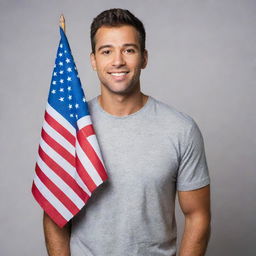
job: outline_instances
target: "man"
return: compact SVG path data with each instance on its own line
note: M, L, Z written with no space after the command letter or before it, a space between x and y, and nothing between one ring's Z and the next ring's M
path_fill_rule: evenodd
M88 102L93 122L109 177L94 193L80 213L67 225L62 230L44 213L44 228L47 248L49 255L54 256L60 255L85 256L156 256L176 256L176 225L174 212L176 191L178 195L180 205L185 217L185 226L180 249L180 256L200 256L205 254L210 232L210 180L206 160L202 135L195 121L189 116L141 92L140 87L140 73L147 65L148 55L145 45L145 32L143 24L130 11L119 9L110 9L99 14L93 21L91 28L91 41L92 45L91 62L93 69L97 72L100 82L101 94Z

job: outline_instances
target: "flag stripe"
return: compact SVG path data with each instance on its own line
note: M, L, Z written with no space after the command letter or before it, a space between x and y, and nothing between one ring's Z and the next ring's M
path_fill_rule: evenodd
M78 173L76 171L76 176L75 178L78 184L84 191L90 198L91 196L91 192L86 185L82 180ZM86 202L88 199L89 198L85 198Z
M90 154L88 158L88 151L86 155L85 153L81 147L79 142L78 140L76 145L77 151L77 156L84 167L85 166L86 166L86 170L87 172L90 176L95 184L97 185L102 183L102 180L100 176L99 175L98 170L95 169L92 163L92 157ZM89 146L86 149L86 150L91 152L91 145L87 145ZM84 138L83 143L87 140L85 139Z
M58 112L48 103L47 102L46 110L50 116L54 118L59 124L67 130L74 136L76 135L76 130L62 115Z
M92 135L88 137L87 138L88 141L93 148L97 155L101 161L104 166L104 163L101 153L99 145L95 134Z
M36 172L37 176L41 181L56 198L64 205L67 210L69 210L74 216L79 210L79 209L67 196L63 191L50 180L44 173L36 163Z
M34 182L36 186L41 193L45 198L47 200L52 204L54 208L58 209L59 212L67 221L71 219L72 217L72 215L70 211L60 202L58 198L56 198L52 192L47 188L39 178L37 175L35 175L34 180Z
M45 119L50 126L60 134L68 141L72 144L71 145L75 146L75 136L68 130L53 118L49 112L48 114L48 109L45 113Z
M60 134L54 129L46 122L44 122L43 127L43 128L46 132L48 134L57 142L64 148L72 155L75 157L75 149L74 145L71 144L65 137Z
M67 172L73 177L75 177L75 174L76 170L74 166L73 166L54 150L45 142L43 138L41 138L40 143L41 148L45 151L43 152L47 152L48 155L57 162L58 166L59 165Z
M84 127L79 130L79 132L83 134L83 136L88 137L95 134L95 132L92 125L88 125Z
M32 193L37 201L47 214L61 227L63 227L67 222L67 221L56 209L42 194L38 189L33 180L32 189Z
M98 184L98 181L100 184L102 180L106 180L107 176L105 169L100 159L87 139L85 139L79 131L77 134L77 138L79 143L77 143L78 147L77 152L79 152L81 156L80 159L81 163L86 166L93 166L93 168L89 168L87 169L89 174L93 177L95 183ZM88 162L88 157L90 160L89 164ZM97 174L96 176L95 170L97 170ZM82 156L83 160L81 160ZM99 177L98 175L100 175L100 179ZM94 179L95 176L96 179Z
M77 171L79 175L90 191L93 192L97 186L92 179L85 168L82 164L78 157L76 159L77 167Z
M70 162L68 163L74 167L75 167L75 157L69 153L70 152L65 149L67 148L65 148L49 136L43 128L41 134L41 135L45 142L54 150L63 158L67 161Z
M47 153L51 159L54 159L57 164L74 178L80 187L90 196L91 196L91 193L80 177L77 173L75 168L61 156L55 151L41 138L40 145L44 152L48 152Z
M39 155L44 162L48 167L52 169L52 171L56 173L73 191L85 202L87 201L89 196L78 184L76 180L60 166L52 159L45 153L41 147L39 147Z
M67 185L54 171L46 165L46 163L42 160L40 156L38 156L38 160L37 163L39 167L50 180L57 186L61 189L63 193L67 193L66 194L73 203L80 209L83 207L84 203L80 197L76 194L72 188Z
M77 124L79 129L82 129L84 127L92 124L91 116L89 115L87 115L77 120Z

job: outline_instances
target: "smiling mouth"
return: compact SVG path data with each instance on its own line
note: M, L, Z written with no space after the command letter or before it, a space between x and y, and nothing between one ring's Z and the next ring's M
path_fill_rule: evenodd
M120 77L118 76L123 76L129 73L130 72L109 72L107 73L113 76Z

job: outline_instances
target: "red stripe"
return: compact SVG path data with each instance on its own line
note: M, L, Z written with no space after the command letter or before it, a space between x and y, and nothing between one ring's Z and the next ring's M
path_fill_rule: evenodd
M67 150L62 145L57 142L43 129L42 128L41 135L42 137L47 144L52 148L67 161L74 167L75 167L75 157Z
M34 196L34 197L36 200L47 214L51 217L58 226L62 227L68 222L56 209L41 193L36 186L33 180L32 189L32 193Z
M51 170L55 172L70 188L72 188L75 193L86 203L90 196L80 187L72 176L68 173L51 158L45 153L41 147L40 145L38 151L39 155Z
M64 127L59 123L46 111L45 112L45 119L49 125L64 137L74 146L75 146L76 138Z
M88 174L86 170L80 161L78 157L76 157L76 159L77 171L79 175L85 184L92 193L97 187L97 186L92 179Z
M86 137L84 137L83 132L82 134L79 130L77 134L78 141L80 145L84 152L90 160L93 165L97 171L103 181L105 181L108 177L104 167L96 152L94 150L90 143L88 141Z
M74 215L79 211L79 209L67 196L63 191L59 189L59 187L50 180L43 172L38 165L37 163L36 166L36 173L39 178L46 187L55 195L70 212Z
M90 125L88 125L79 130L85 137L88 137L95 134L94 128L93 127L91 123Z

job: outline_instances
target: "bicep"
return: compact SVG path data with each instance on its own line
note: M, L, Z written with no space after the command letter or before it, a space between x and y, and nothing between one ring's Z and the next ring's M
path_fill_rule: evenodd
M189 191L178 191L178 198L181 209L185 216L186 215L190 215L199 213L200 214L205 214L210 215L210 185L208 185L201 188Z

